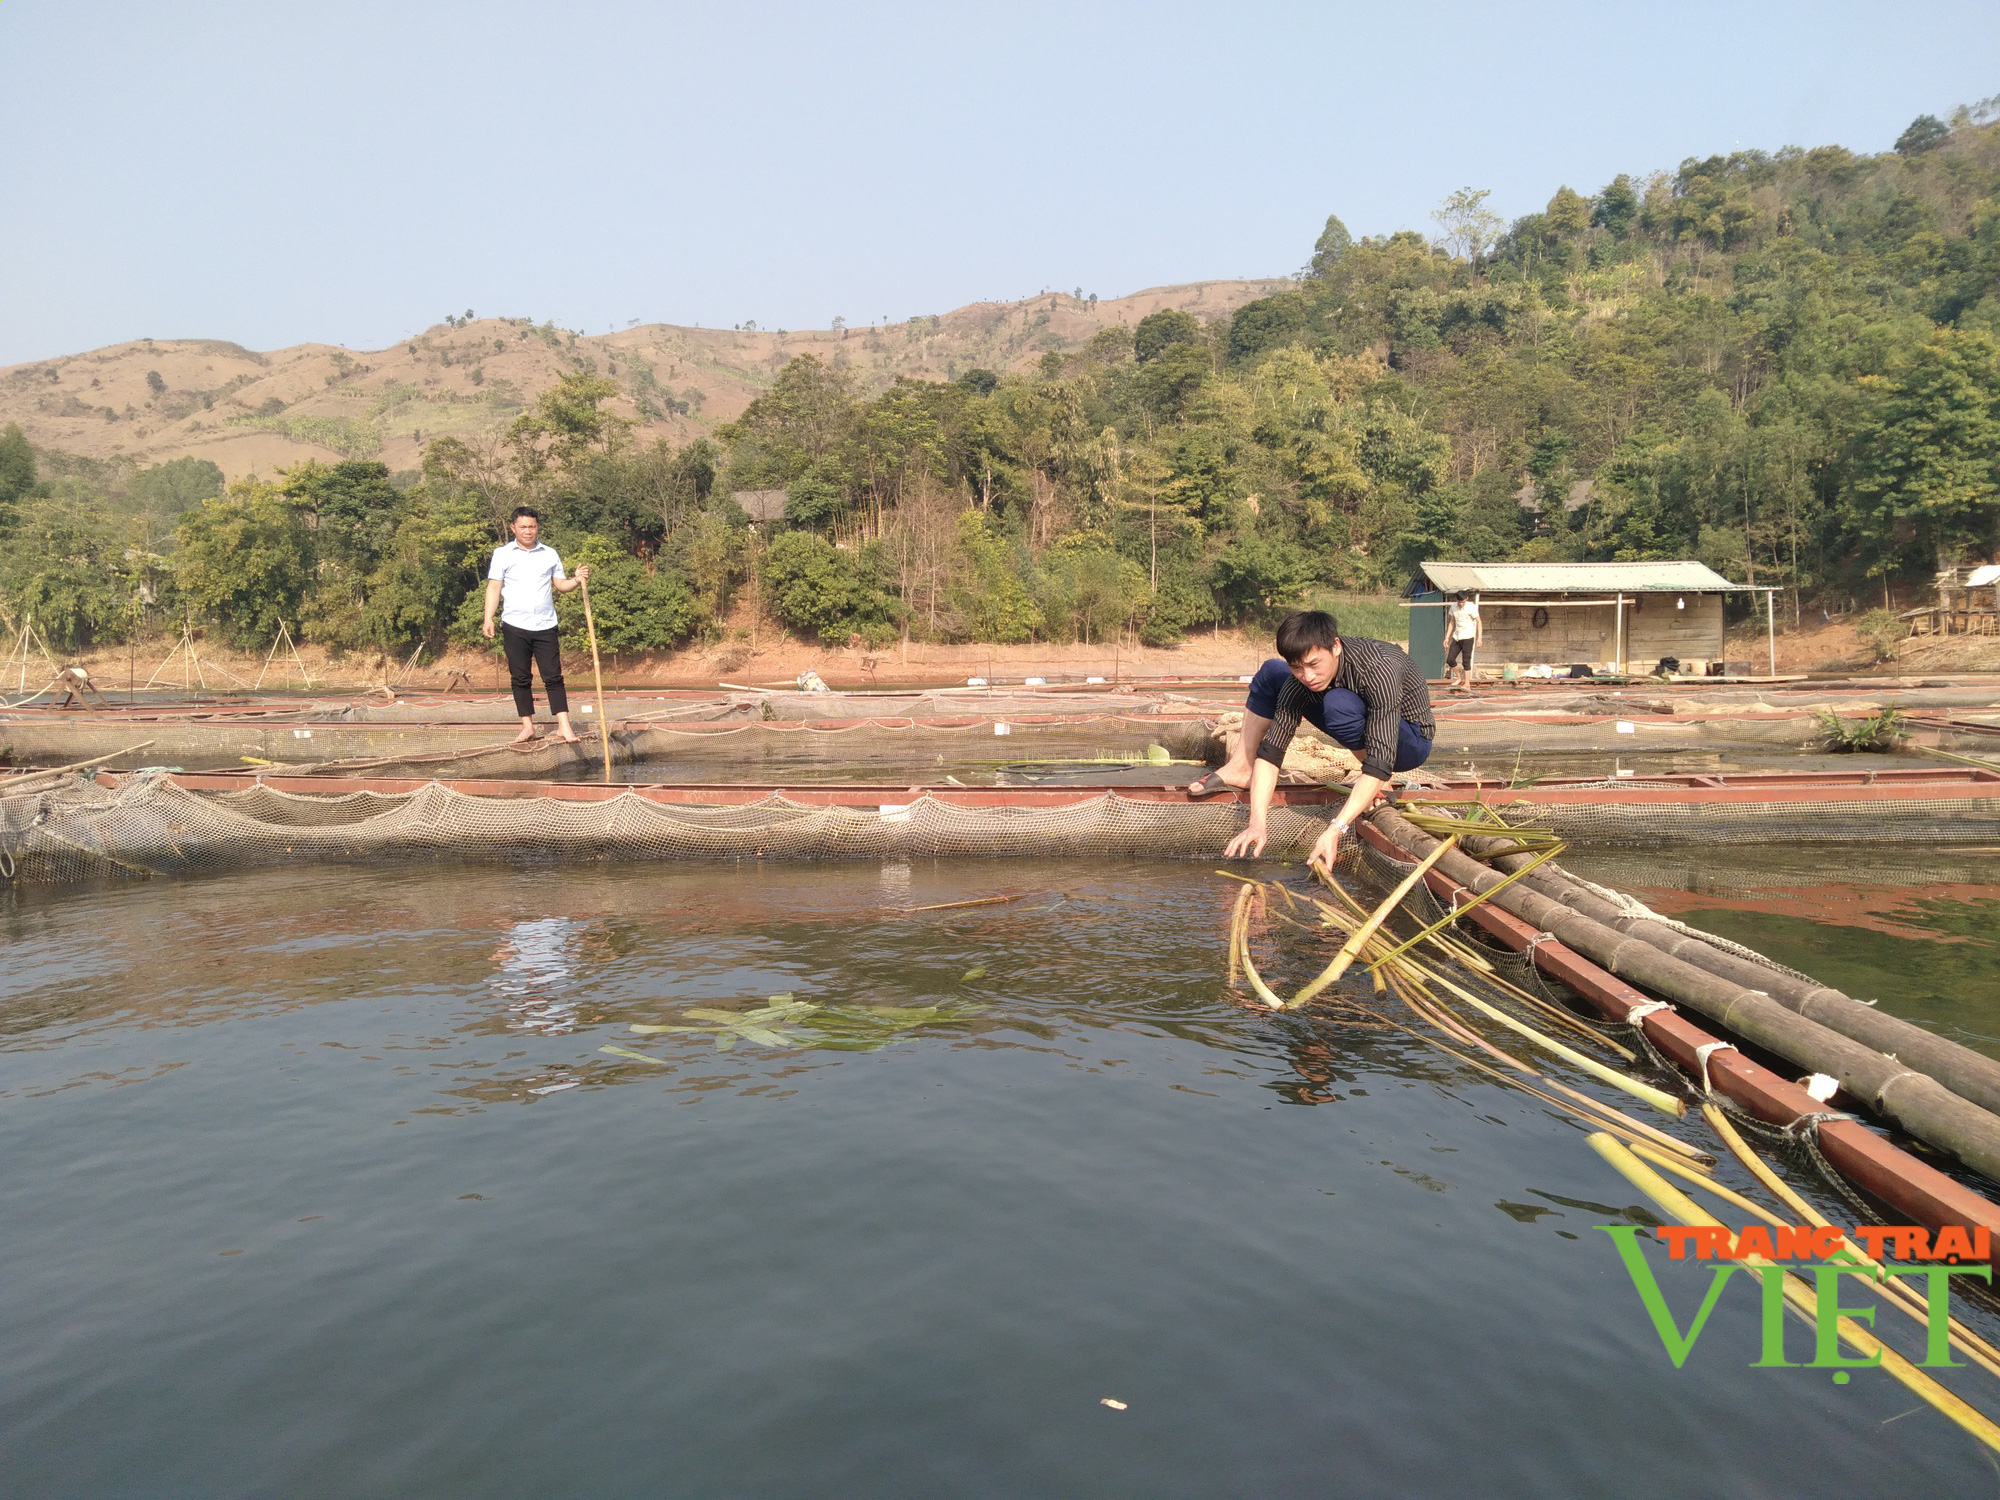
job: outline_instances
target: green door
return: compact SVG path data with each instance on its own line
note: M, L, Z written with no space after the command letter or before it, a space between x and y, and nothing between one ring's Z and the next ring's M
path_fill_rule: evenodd
M1431 591L1413 596L1413 602L1409 612L1408 652L1426 679L1438 680L1445 676L1443 635L1445 611L1442 592Z

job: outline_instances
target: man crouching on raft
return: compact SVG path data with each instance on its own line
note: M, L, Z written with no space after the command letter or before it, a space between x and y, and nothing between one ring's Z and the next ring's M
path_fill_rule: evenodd
M559 741L573 744L579 740L570 723L553 592L573 592L589 577L589 566L580 566L574 579L567 578L558 552L539 542L539 517L533 509L519 506L510 518L514 540L494 550L486 586L482 632L489 641L495 635L495 612L505 598L500 627L515 707L523 725L515 743L525 743L535 738L531 663L540 669L551 712L557 717Z
M1392 774L1421 766L1430 754L1436 729L1425 680L1405 650L1378 639L1340 636L1334 616L1319 610L1289 614L1277 628L1276 645L1281 659L1267 660L1250 683L1239 745L1227 764L1190 785L1188 793L1199 798L1229 787L1250 789L1250 823L1225 846L1225 858L1261 856L1267 840L1267 816L1287 749L1303 718L1362 759L1362 770L1349 797L1309 855L1309 864L1329 875L1343 834L1383 796Z

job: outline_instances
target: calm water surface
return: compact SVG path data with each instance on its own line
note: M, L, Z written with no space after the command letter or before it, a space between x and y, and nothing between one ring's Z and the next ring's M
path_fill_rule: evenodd
M1795 1495L1829 1487L1969 1495L1996 1488L1995 1468L1968 1440L1879 1375L1756 1370L1756 1297L1724 1298L1685 1369L1672 1369L1599 1225L1649 1221L1572 1123L1397 1033L1249 1013L1222 983L1232 885L1188 865L981 865L323 871L20 896L0 910L8 959L0 974L0 1490L18 1496ZM1274 926L1259 951L1287 989L1326 959L1320 940ZM1706 1284L1656 1261L1684 1324ZM1022 900L932 913L912 908L1000 893Z

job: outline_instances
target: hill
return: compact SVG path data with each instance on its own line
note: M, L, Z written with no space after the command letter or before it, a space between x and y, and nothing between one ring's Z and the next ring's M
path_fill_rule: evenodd
M377 459L396 471L417 467L425 443L444 435L475 437L504 425L565 373L581 371L614 376L623 388L612 408L638 423L635 437L684 443L739 415L791 359L806 352L851 371L862 393L884 389L900 376L947 381L970 369L1029 370L1047 353L1077 350L1103 329L1135 325L1151 312L1177 308L1211 320L1289 285L1281 280L1224 280L1165 286L1102 302L1054 292L1011 303L986 302L890 325L818 330L704 329L654 323L591 336L511 317L452 320L389 348L367 352L314 342L262 353L220 340L139 340L85 353L0 369L0 427L17 422L35 446L91 458L151 465L187 455L213 461L229 478L274 472L304 459Z

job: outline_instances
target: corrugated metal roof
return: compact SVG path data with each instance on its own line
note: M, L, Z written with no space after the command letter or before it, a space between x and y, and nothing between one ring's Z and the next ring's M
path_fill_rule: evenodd
M1974 569L1967 579L1966 587L1985 587L2000 582L2000 564L1987 564Z
M1747 586L1732 583L1696 560L1629 563L1466 563L1429 560L1421 565L1426 576L1443 591L1476 591L1484 593L1602 594L1660 592L1695 593L1741 591Z

